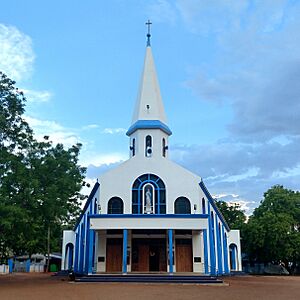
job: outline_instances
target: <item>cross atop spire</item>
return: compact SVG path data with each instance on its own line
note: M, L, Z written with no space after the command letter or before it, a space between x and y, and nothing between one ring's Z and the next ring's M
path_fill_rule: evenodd
M150 47L151 46L150 41L151 34L150 33L151 26L152 24L150 20L149 20L144 24L148 26L147 41L147 47Z

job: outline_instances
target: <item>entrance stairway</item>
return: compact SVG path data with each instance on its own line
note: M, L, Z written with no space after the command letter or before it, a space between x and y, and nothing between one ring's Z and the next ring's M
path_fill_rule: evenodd
M222 284L223 280L217 277L212 276L194 275L181 275L159 274L123 274L125 275L119 274L94 274L92 275L88 275L80 277L75 277L75 282L121 282L144 283L182 283L205 284Z

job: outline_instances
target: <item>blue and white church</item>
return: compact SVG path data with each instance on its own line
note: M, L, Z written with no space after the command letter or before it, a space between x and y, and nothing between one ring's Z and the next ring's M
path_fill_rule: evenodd
M169 158L169 139L172 133L168 125L160 90L150 44L150 35L149 31L143 70L131 125L126 133L129 138L129 159L113 169L100 176L98 181L93 187L74 229L63 232L62 259L62 270L73 269L75 273L88 274L98 273L165 272L190 272L209 275L220 275L241 270L240 234L238 230L231 230L201 178L173 162Z

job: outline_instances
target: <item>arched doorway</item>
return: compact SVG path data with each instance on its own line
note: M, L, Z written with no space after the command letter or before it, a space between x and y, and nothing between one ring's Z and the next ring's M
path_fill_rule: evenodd
M72 243L68 243L66 246L65 251L65 257L64 264L65 270L71 270L73 267L74 251L74 245Z
M237 271L238 269L238 256L237 245L233 243L229 245L230 261L230 270L233 271Z
M191 205L189 199L185 197L180 197L175 200L174 208L175 206L174 212L175 210L175 214L191 214Z

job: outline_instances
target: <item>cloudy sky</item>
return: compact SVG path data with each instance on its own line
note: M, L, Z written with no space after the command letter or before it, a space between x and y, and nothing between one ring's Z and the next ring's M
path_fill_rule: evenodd
M300 0L176 0L123 1L69 0L33 1L11 0L1 2L0 19L0 69L14 79L27 96L26 118L34 129L38 138L47 134L56 142L63 142L67 147L77 142L82 142L81 164L88 167L88 180L92 182L103 172L128 158L128 142L125 132L130 127L145 51L146 19L152 19L152 46L169 125L173 132L170 142L171 159L200 175L213 195L224 200L239 202L248 214L259 204L264 192L274 184L281 184L288 188L299 190L300 170Z

